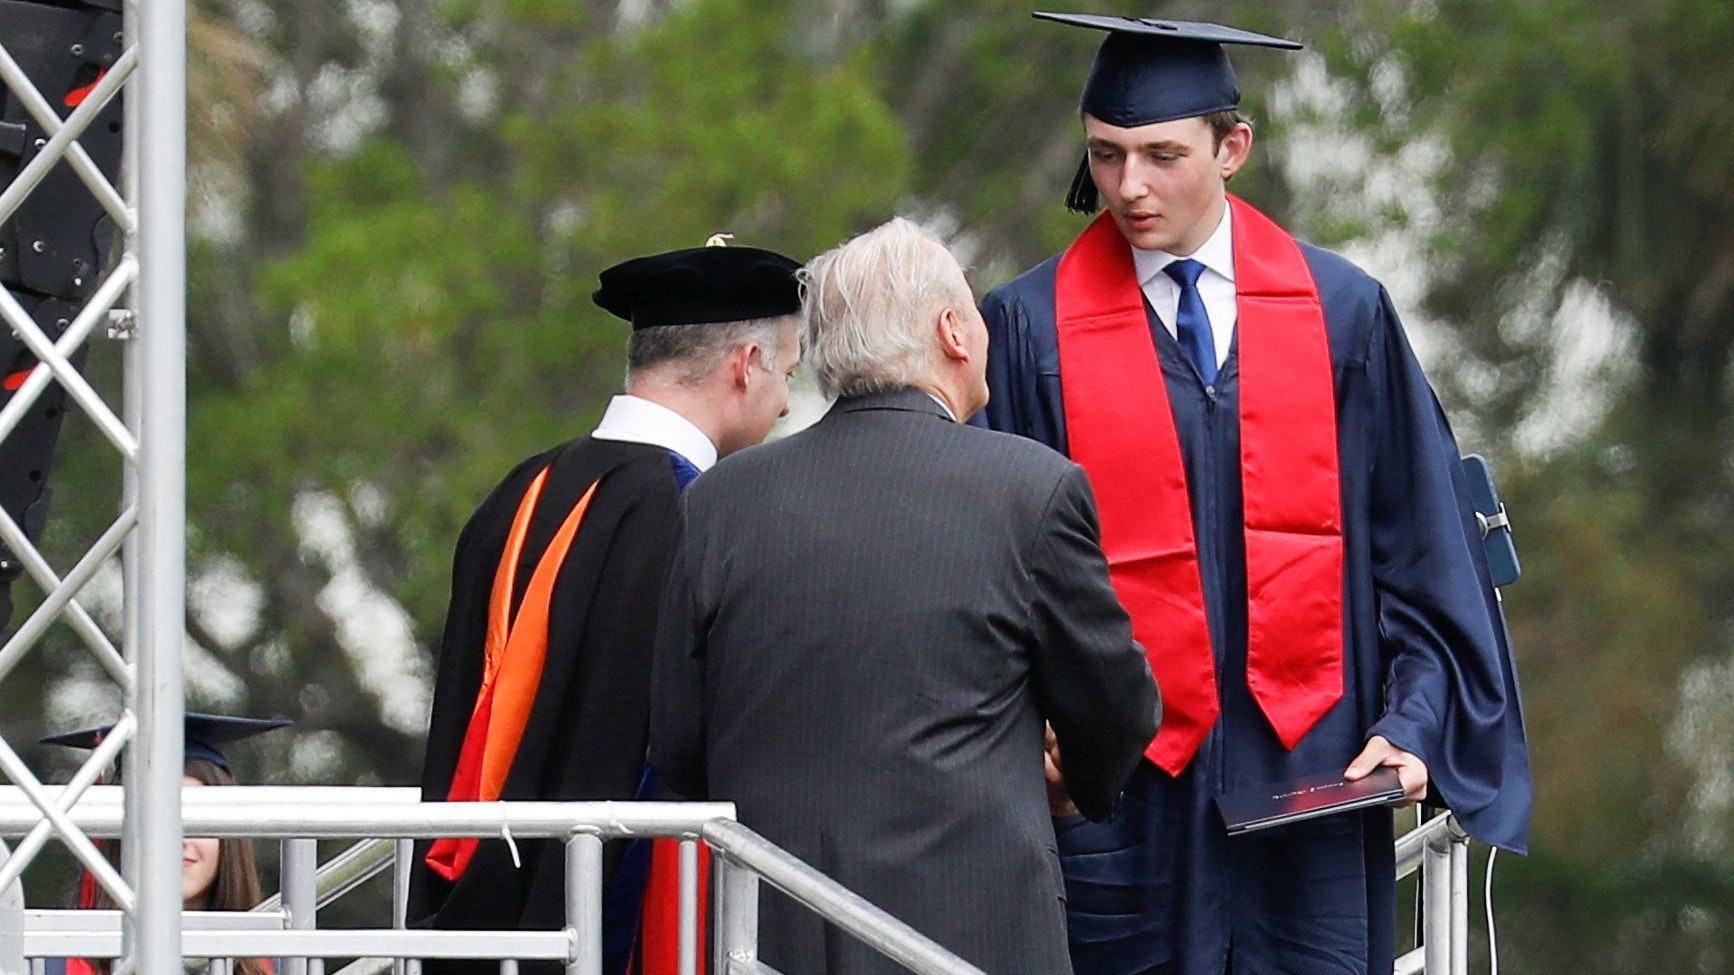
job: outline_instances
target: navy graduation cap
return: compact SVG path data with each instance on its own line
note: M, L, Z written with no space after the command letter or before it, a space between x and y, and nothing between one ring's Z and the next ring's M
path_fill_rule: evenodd
M218 746L246 739L294 723L285 719L263 719L215 715L187 712L184 717L184 751L187 758L202 758L210 761L229 772L229 762ZM63 734L44 737L38 740L44 744L51 744L89 750L97 748L114 726L108 725Z
M1233 44L1294 50L1303 47L1298 42L1214 24L1150 18L1035 12L1035 18L1108 33L1097 54L1081 99L1081 111L1111 125L1127 128L1206 115L1235 108L1240 104L1241 90L1223 45ZM1080 168L1067 200L1068 207L1079 212L1095 212L1098 196L1090 179L1087 158Z

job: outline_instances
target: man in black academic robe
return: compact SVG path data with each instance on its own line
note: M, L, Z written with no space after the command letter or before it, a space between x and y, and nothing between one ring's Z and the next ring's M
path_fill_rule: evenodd
M459 537L454 562L452 597L440 650L422 782L424 800L569 800L654 798L657 786L646 765L650 664L658 607L679 530L679 493L720 456L759 442L788 407L788 379L798 359L796 262L772 252L742 247L702 247L636 259L602 272L596 303L632 323L626 395L615 397L595 431L523 461L483 501ZM516 841L519 867L506 840L420 843L411 879L411 923L453 929L558 929L564 925L564 851L557 841ZM611 844L605 862L605 968L622 973L632 953L647 854L642 845ZM430 972L492 972L494 963L428 962Z
M1111 822L1055 821L1066 875L1071 953L1079 975L1391 972L1395 940L1392 816L1388 809L1343 814L1242 836L1227 836L1217 796L1327 773L1361 777L1377 765L1395 766L1409 796L1449 806L1476 838L1520 852L1526 843L1531 785L1516 678L1450 429L1380 284L1339 256L1295 241L1223 185L1245 161L1253 138L1222 43L1299 46L1214 25L1077 16L1053 18L1109 31L1082 99L1088 153L1068 202L1083 212L1109 207L1069 249L986 296L981 308L991 330L990 403L978 422L1043 441L1088 469L1103 511L1103 544L1165 696L1165 722ZM1183 530L1188 592L1168 584L1166 603L1124 585L1161 546L1147 544L1137 520L1178 490L1167 528ZM1254 657L1298 635L1305 647L1329 646L1328 663L1278 655L1275 681L1252 680ZM1271 632L1252 640L1253 611L1284 613L1319 600L1311 632ZM1199 619L1197 687L1165 678L1188 650L1176 605ZM1297 512L1291 495L1320 475L1329 487ZM1248 585L1255 553L1277 567L1262 585ZM1306 456L1291 481L1270 476L1290 453ZM1297 577L1307 580L1272 607L1268 592ZM1300 553L1317 550L1330 560L1311 576ZM1283 513L1255 529L1249 511ZM1125 333L1101 346L1109 322Z

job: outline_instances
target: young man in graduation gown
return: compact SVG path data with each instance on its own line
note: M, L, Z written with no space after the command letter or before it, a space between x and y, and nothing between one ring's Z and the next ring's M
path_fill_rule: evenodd
M1067 250L986 296L992 398L980 422L1043 441L1084 466L1097 493L1112 576L1164 694L1165 718L1111 823L1058 820L1072 955L1079 975L1391 972L1395 938L1392 813L1343 813L1257 833L1227 836L1216 796L1325 773L1359 779L1379 765L1395 767L1407 797L1449 806L1477 839L1520 852L1525 846L1531 793L1517 684L1452 434L1381 285L1340 256L1296 240L1224 186L1247 159L1254 139L1222 44L1300 45L1212 25L1105 17L1037 15L1107 32L1081 100L1087 153L1067 204L1083 213L1107 205Z
M749 247L708 246L637 258L602 272L596 303L632 324L625 394L613 398L595 431L521 462L481 504L460 536L455 556L452 595L439 658L422 785L425 800L566 800L657 798L657 786L646 766L651 652L661 595L678 532L680 492L720 457L759 442L788 407L788 379L798 359L796 261ZM433 927L555 929L564 925L564 853L558 842L443 840L421 848L411 884L411 918ZM634 937L647 857L644 845L610 844L605 865L605 962L609 973L644 967ZM428 963L430 971L494 971L494 964Z

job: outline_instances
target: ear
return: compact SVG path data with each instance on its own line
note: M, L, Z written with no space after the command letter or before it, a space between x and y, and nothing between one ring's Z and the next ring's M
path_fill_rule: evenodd
M736 348L728 357L729 375L733 386L742 390L747 389L751 383L752 375L763 352L762 348L757 342L748 342Z
M1253 129L1243 122L1238 124L1223 139L1217 153L1217 158L1222 178L1226 181L1234 176L1247 162L1254 137Z
M971 355L962 320L953 307L947 306L941 312L936 321L936 328L942 351L947 358L961 362L969 362Z

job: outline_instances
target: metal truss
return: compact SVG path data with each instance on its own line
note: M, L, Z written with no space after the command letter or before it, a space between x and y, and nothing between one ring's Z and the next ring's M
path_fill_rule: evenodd
M119 906L123 917L120 971L172 975L181 972L180 854L185 572L185 0L125 0L122 12L122 50L71 113L62 118L0 39L0 81L46 136L10 184L0 188L0 225L10 219L57 166L68 165L123 237L117 259L62 332L51 339L12 292L0 288L0 318L38 361L0 412L0 441L11 435L53 382L89 419L123 460L122 510L67 571L59 573L12 516L0 508L0 538L44 595L38 606L0 649L0 681L6 678L56 621L66 623L122 692L124 708L116 726L65 787L46 788L7 741L0 737L0 772L32 803L36 820L17 845L0 857L0 902L17 896L21 873L52 838L64 844ZM124 748L123 868L117 870L68 813ZM81 376L73 360L100 324L125 341L121 406L113 407ZM124 94L121 186L111 183L79 142L97 115ZM118 553L122 561L124 620L118 643L79 601L85 585Z

